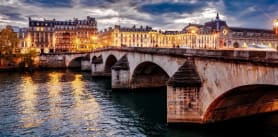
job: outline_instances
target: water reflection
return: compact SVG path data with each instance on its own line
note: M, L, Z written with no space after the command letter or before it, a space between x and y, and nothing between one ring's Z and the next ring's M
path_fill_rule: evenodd
M96 126L98 122L100 113L100 108L98 103L95 98L86 88L84 82L83 77L81 74L77 74L74 79L71 83L72 92L73 92L74 101L73 112L74 112L73 116L71 120L73 125L78 126L84 127L84 129L93 132L100 130L101 129L95 128L90 128L88 127Z
M278 119L277 114L273 117L268 117L267 121L259 122L262 125L257 128L253 126L259 119L254 118L248 121L246 125L235 123L229 124L232 126L222 125L216 127L210 126L210 128L196 128L191 126L181 127L169 127L166 123L166 89L145 90L139 91L113 92L112 93L109 80L100 80L92 79L90 75L91 74L67 71L55 71L37 72L34 74L0 74L0 136L53 136L57 137L64 136L90 136L103 137L148 136L171 137L191 136L192 137L202 137L243 136L268 136L273 137L277 136L277 132L278 127L277 123ZM276 126L271 125L276 122Z
M20 99L22 100L20 106L21 104L21 109L20 115L21 113L21 119L20 121L23 127L26 128L31 128L41 126L39 125L43 122L42 120L38 118L38 113L35 107L37 104L37 98L38 88L36 84L34 84L30 76L26 76L21 79L22 82L20 86L21 91L18 93L22 93L20 94L19 95Z
M53 72L48 74L50 80L46 87L49 94L48 97L49 106L45 106L45 107L49 107L49 114L45 117L48 117L49 127L50 125L51 130L55 131L59 130L62 126L62 124L60 121L60 120L62 117L61 113L62 113L61 107L58 105L62 102L61 98L60 93L62 89L62 86L60 82L60 78L62 74L63 73Z

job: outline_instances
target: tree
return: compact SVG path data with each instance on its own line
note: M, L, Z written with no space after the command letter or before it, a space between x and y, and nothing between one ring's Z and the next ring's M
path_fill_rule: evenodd
M36 55L37 57L37 53L35 49L31 49L28 53L24 54L21 55L21 62L19 64L19 69L23 70L27 70L32 71L34 69L35 69L34 63L34 59L33 59Z
M16 55L16 50L18 46L19 42L19 38L18 38L16 33L13 30L11 26L6 26L6 28L2 29L0 32L0 58L9 59L14 56Z

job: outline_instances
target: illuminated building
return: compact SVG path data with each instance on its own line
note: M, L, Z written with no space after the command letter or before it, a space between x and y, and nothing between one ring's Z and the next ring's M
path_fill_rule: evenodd
M106 47L109 46L114 46L121 47L119 46L140 47L150 47L155 46L155 43L158 33L150 27L146 26L144 29L142 26L140 28L136 28L134 25L132 28L124 28L117 25L116 24L114 28L105 29L105 30L100 32L99 35L99 40L102 46Z
M208 48L211 46L215 46L216 36L214 35L203 33L199 33L199 31L197 27L193 25L188 26L182 31L159 31L155 30L148 26L144 27L136 28L136 26L134 26L130 28L123 28L117 25L113 28L105 29L105 30L99 33L100 43L101 41L102 46L106 47L107 46L114 46L121 47L119 46L136 47L155 47L172 48L179 47L204 48Z
M101 46L105 47L110 46L114 46L119 47L123 46L132 47L150 47L173 48L203 48L210 49L233 48L248 47L248 45L263 45L267 46L271 48L277 48L278 39L273 30L258 29L246 28L233 27L229 27L225 21L221 20L218 13L217 14L216 19L212 21L207 22L202 25L198 24L190 24L185 27L180 31L165 31L155 30L148 26L139 28L135 26L128 28L117 25L113 28L111 27L99 33L99 38Z
M89 51L93 48L89 46L92 41L91 38L92 37L97 35L97 24L96 19L88 16L87 19L83 20L79 20L75 18L76 19L65 21L56 21L55 19L51 20L44 20L42 21L29 19L28 37L30 38L30 47L39 49L40 51L45 53L52 52L64 52Z
M278 39L273 30L262 29L250 28L230 27L227 25L225 21L220 20L218 13L217 14L216 19L212 21L208 22L207 22L203 25L197 25L196 30L197 28L197 32L199 32L202 34L214 35L216 44L215 47L218 48L245 48L251 45L262 45L266 46L270 48L277 48L278 44ZM209 43L209 45L213 44L209 42L210 41L205 40L205 43ZM202 45L202 42L197 43ZM185 28L187 28L192 25L188 24L190 25Z

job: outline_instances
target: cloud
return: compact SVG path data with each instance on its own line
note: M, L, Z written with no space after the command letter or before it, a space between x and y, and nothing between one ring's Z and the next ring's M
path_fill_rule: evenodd
M67 7L69 8L73 6L72 4L72 0L22 0L23 3L28 4L34 5L38 6L51 8L56 7Z
M23 16L16 8L8 6L0 6L0 15L4 16L8 19L13 20L24 20L24 17L21 16Z
M98 22L98 26L99 30L118 24L122 26L143 25L143 26L147 25L159 29L163 29L180 30L189 23L203 23L211 20L215 18L217 12L219 12L221 19L226 21L229 26L249 27L258 28L272 28L272 22L278 15L277 7L278 1L274 0L240 0L191 0L0 0L0 26L9 25L17 25L21 27L27 27L29 16L39 19L51 19L56 18L56 20L68 20L74 18L84 19L87 16L91 16L96 18Z
M188 2L189 3L170 2L162 2L164 3L147 4L145 4L138 8L139 11L148 13L156 15L167 13L191 13L195 11L197 11L203 8L207 4L204 2L196 2L192 3Z

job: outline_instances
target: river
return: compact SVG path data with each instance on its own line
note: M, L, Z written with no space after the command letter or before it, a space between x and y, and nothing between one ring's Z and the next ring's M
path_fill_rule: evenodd
M49 136L58 137L63 136L84 137L88 136L97 137L143 137L147 136L170 137L223 137L228 136L232 137L239 136L263 136L278 137L278 118L277 114L272 114L261 116L230 122L203 126L195 125L189 125L169 126L166 122L166 89L159 89L116 92L112 92L109 79L95 79L91 78L90 74L81 72L68 70L64 71L42 71L31 73L0 73L0 136L7 137L21 136L25 137L34 136Z

